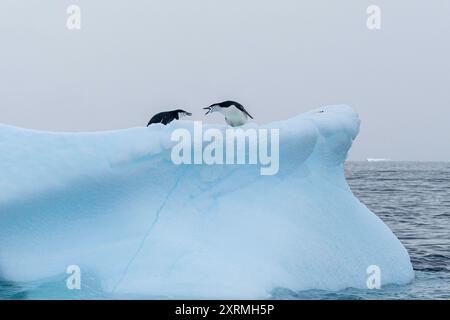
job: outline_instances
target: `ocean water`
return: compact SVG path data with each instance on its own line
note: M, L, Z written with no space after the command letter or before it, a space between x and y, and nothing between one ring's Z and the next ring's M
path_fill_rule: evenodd
M295 292L281 288L275 289L270 296L274 299L450 299L450 163L426 162L346 162L346 178L354 194L387 224L405 246L410 254L416 277L415 281L407 285L382 285L382 289L364 290L348 289L336 292L314 290ZM68 291L65 287L65 274L61 276L35 283L18 284L0 282L0 299L93 299L116 298L144 298L142 297L114 297L104 294L97 285L97 280L83 276L83 290Z

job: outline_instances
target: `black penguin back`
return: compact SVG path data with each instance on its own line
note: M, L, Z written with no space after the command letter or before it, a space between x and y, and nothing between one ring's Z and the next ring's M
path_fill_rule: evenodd
M173 110L175 111L162 112L157 114L152 117L147 125L147 127L151 125L152 124L162 123L162 124L166 125L173 121L174 120L178 120L179 118L179 110Z

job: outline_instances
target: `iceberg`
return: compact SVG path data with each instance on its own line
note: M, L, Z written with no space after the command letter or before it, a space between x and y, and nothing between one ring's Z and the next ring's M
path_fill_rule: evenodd
M82 285L86 274L91 275L103 292L113 295L176 298L268 298L274 289L281 288L297 291L313 289L338 290L350 287L367 289L368 267L376 266L380 269L381 285L404 284L413 281L414 275L408 252L387 226L353 195L344 177L344 163L350 148L359 131L360 118L349 106L338 105L313 110L290 119L265 125L247 124L249 128L279 129L279 171L273 175L261 175L258 165L174 164L171 160L171 150L175 144L170 137L174 129L181 128L194 132L192 121L176 121L167 126L160 125L106 132L80 133L58 133L34 131L0 124L0 279L12 282L33 282L65 274L67 267L76 264L82 271ZM204 124L205 128L227 129L223 125Z

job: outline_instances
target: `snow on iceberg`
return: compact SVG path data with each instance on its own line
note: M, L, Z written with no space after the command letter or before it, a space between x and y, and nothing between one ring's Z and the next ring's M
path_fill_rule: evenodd
M354 197L345 180L343 166L349 149L359 130L358 115L348 106L332 106L309 112L291 119L261 127L280 129L280 158L278 175L263 176L256 165L174 165L170 156L174 142L169 138L175 128L194 129L191 121L177 121L168 126L160 125L109 132L91 133L49 133L0 125L0 278L14 282L36 281L64 273L69 265L79 265L84 274L94 274L103 292L173 298L266 298L274 288L285 288L297 291L309 289L339 290L347 287L366 288L367 268L374 264L381 269L381 284L403 284L412 281L414 274L407 251L387 226ZM225 130L225 126L205 125Z

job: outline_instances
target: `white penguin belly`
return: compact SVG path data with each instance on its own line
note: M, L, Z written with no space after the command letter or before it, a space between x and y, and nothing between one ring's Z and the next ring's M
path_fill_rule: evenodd
M240 126L246 123L247 121L247 115L238 109L234 106L230 106L229 108L224 108L223 113L225 117L226 122L231 126L235 127L236 126Z

